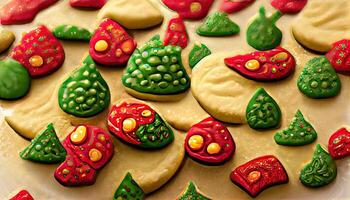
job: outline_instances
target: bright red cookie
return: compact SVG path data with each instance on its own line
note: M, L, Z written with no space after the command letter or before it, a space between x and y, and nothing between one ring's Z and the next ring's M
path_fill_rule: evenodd
M20 192L10 199L11 200L34 200L34 199L27 190L21 190Z
M281 12L283 13L292 14L300 12L304 7L307 3L307 0L271 0L271 5Z
M201 19L207 16L208 12L214 1L215 0L166 0L162 0L163 3L170 9L175 11L179 14L181 18L186 19L196 20Z
M29 72L32 77L36 77L46 75L51 73L61 67L64 61L65 57L64 49L58 39L55 38L50 31L44 26L39 26L39 27L23 35L23 36L19 44L15 46L10 54L10 58L11 57L19 62L28 69Z
M95 32L90 41L90 54L93 59L98 63L105 65L114 65L118 66L126 64L136 47L136 43L132 37L116 22L110 19L104 19L101 23L98 28Z
M294 71L296 63L294 57L286 50L281 47L274 48L276 49L265 51L258 51L244 55L240 55L225 59L225 64L247 78L252 79L258 81L272 81L279 80L283 79L287 77Z
M70 0L70 4L72 7L85 8L99 9L103 7L106 2L106 0Z
M332 45L332 49L326 54L327 59L328 59L335 70L339 73L350 73L350 40L346 39L344 39L337 42L336 42Z
M333 159L340 159L350 155L350 132L345 128L341 128L332 135L329 140L328 146L328 150Z
M238 167L231 173L230 177L234 184L240 187L247 192L250 196L255 197L264 190L275 185L283 184L288 182L289 180L288 176L283 166L277 158L271 155L259 157L248 162Z
M58 1L59 0L12 0L1 9L0 14L0 23L4 25L21 24L27 23L31 22L40 11L50 6Z
M235 149L235 144L233 139L230 133L226 127L221 123L217 121L211 117L209 117L191 127L187 134L185 141L185 149L188 155L197 161L212 165L220 164L228 160L233 156Z
M220 7L220 10L225 12L228 13L232 13L237 12L241 10L242 10L247 7L255 1L256 0L222 0Z
M174 18L170 20L167 28L165 37L164 41L164 45L166 46L171 45L175 46L179 46L184 49L187 46L188 42L188 36L185 25L182 19L183 18Z

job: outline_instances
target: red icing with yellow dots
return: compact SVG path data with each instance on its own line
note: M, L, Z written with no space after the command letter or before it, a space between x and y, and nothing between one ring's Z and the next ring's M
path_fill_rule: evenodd
M165 37L164 41L164 45L166 46L170 45L177 46L181 46L179 47L184 48L187 46L188 42L188 36L185 25L182 19L180 18L175 18L170 20L167 28Z
M70 5L73 7L86 8L99 9L103 7L106 2L106 0L70 0Z
M349 74L350 72L350 40L346 39L344 39L337 42L336 42L332 45L332 49L326 54L327 59L328 59L335 70L339 73L345 73Z
M292 74L295 68L296 63L294 57L286 50L281 47L274 48L276 49L265 51L258 51L251 53L243 55L239 55L229 58L225 58L225 64L247 78L258 81L271 81L280 80L285 78Z
M194 20L201 19L207 16L208 12L214 1L215 0L162 0L163 3L170 9L175 11L179 14L181 18L186 19L190 19Z
M329 140L328 147L329 152L333 159L340 159L350 155L350 132L345 128L341 128L332 135Z
M245 8L254 2L256 0L220 0L222 1L220 6L220 10L225 12L228 13L232 13L237 12L244 9Z
M34 199L27 190L21 190L20 192L10 199L11 200L34 200Z

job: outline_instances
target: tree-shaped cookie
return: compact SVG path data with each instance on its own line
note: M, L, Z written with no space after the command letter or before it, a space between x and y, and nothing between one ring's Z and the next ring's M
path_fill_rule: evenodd
M52 32L55 37L59 39L66 40L82 40L89 41L91 37L92 34L87 29L81 28L77 26L71 25L61 25L57 27L52 31Z
M102 8L107 1L105 0L70 0L70 5L73 7L81 8L98 9Z
M281 145L292 146L300 146L312 143L313 142L317 139L317 134L315 130L309 122L305 120L300 110L298 110L289 126L289 127L284 130L277 132L274 137L276 143Z
M328 98L336 96L340 92L341 88L341 83L339 78L335 71L328 60L325 56L320 56L322 57L317 57L312 59L308 61L301 73L297 81L297 84L300 91L308 97L317 99Z
M205 57L211 54L211 52L209 48L205 45L200 43L195 43L193 48L189 54L189 64L192 69L193 69L198 62L199 62Z
M183 18L174 18L170 20L167 28L166 33L164 40L164 45L166 46L168 45L179 46L184 49L187 46L188 42L188 36L185 25L182 19Z
M178 200L209 200L211 199L207 197L202 194L201 193L197 188L195 184L191 181L188 184L187 188L183 191L177 199Z
M282 37L282 33L280 29L277 28L275 24L278 19L283 15L278 11L269 17L266 16L265 9L264 7L260 7L259 14L249 26L246 35L248 44L254 48L261 51L269 50L274 48L281 44Z
M228 36L238 34L240 31L240 27L235 23L231 20L229 18L227 13L219 12L215 12L215 13L207 17L207 18L203 24L199 27L198 27L196 31L198 35L205 36L215 36L213 37Z
M350 155L350 133L348 129L346 128L342 128L333 133L332 135L329 139L328 146L328 150L333 159L340 159L346 157Z
M57 136L53 126L53 124L49 124L46 129L41 133L36 136L31 142L31 144L27 147L21 152L20 151L20 156L22 159L29 160L36 162L52 164L50 163L56 163L63 162L65 159L66 155L66 151L62 145L61 145L60 141Z
M329 153L324 150L321 146L320 144L317 144L313 157L310 163L305 166L301 171L300 176L300 180L305 186L310 187L320 187L328 184L332 182L336 178L337 174L337 167L335 162L329 154Z
M114 196L113 200L144 200L145 198L145 194L143 191L132 177L133 176L129 173L127 173L125 177L120 184L115 193Z
M350 72L350 40L348 39L344 39L336 42L332 45L332 49L326 54L327 59L328 59L332 66L338 73L342 73L349 74Z
M186 19L196 20L204 18L208 14L209 10L212 5L214 1L215 0L175 0L177 1L171 0L162 0L162 1L168 8L177 12L181 18Z
M87 56L82 65L82 66L72 72L68 78L62 83L59 89L58 96L58 101L61 108L65 112L73 115L79 117L88 117L93 116L101 112L106 108L107 108L110 102L110 93L109 88L106 82L98 71L94 62L90 56Z

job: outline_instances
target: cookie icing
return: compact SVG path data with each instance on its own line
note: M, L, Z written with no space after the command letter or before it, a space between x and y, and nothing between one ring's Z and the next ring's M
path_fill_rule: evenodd
M283 13L294 14L299 12L304 8L308 1L306 0L272 0L270 1L272 6L277 9Z
M62 40L78 40L89 41L91 37L92 34L87 29L78 27L79 26L71 25L61 25L57 27L52 31L52 32L55 37Z
M70 6L80 8L84 8L99 9L103 7L107 1L105 0L70 0Z
M189 54L189 64L192 70L194 68L196 64L198 64L202 59L211 54L211 52L209 48L205 45L200 43L195 43L192 49Z
M212 37L228 36L237 34L240 32L240 28L236 23L229 19L228 15L227 13L219 12L215 12L215 13L207 17L204 23L196 29L197 34L201 35L202 36L214 36Z
M326 57L329 61L331 65L335 70L336 72L340 73L349 74L350 72L350 57L349 59L350 53L350 40L346 39L343 39L333 44L331 49L326 55Z
M221 0L220 9L222 11L228 13L233 13L238 12L244 9L253 3L256 0Z
M350 132L345 128L340 128L340 129L333 133L329 139L328 146L328 150L333 159L340 159L346 157L350 155Z
M184 49L187 46L188 42L188 36L185 25L182 19L183 18L174 18L170 20L167 28L164 40L164 45L166 46L168 45L179 46Z
M201 193L197 188L195 184L191 181L188 184L187 188L182 193L177 199L178 200L209 200L211 199L202 194Z
M176 0L178 1L170 0L162 0L162 1L168 8L177 12L181 18L185 19L198 20L203 18L206 17L214 1L215 0Z
M131 174L128 172L120 184L116 191L114 195L113 200L127 200L131 199L136 200L144 200L145 198L145 194L144 192L133 178Z
M21 190L21 191L16 194L16 195L9 199L12 200L34 200L34 199L30 193L26 190Z

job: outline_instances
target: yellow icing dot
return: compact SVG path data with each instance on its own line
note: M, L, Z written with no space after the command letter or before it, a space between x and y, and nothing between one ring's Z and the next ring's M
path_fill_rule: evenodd
M108 47L108 43L104 40L100 40L95 43L95 47L94 47L96 51L101 52L105 51L105 49L106 51Z
M149 110L146 110L142 111L141 115L144 117L148 117L151 116L152 112Z
M273 56L274 60L277 61L282 61L287 59L288 58L288 54L284 52L280 52L282 53L279 53Z
M217 143L210 143L207 148L207 152L212 155L212 154L216 154L220 152L221 148L219 144Z
M97 161L101 160L102 156L102 153L97 149L94 148L89 151L89 156L90 160L94 162L99 162Z
M132 118L128 118L124 120L123 123L123 131L128 132L130 132L134 130L136 126L136 120Z
M259 69L260 68L260 64L259 61L255 60L248 60L250 61L246 62L245 67L247 69L250 71L255 71Z
M29 60L30 65L34 67L39 67L43 65L43 59L42 57L38 55L33 55L35 56L32 56Z
M115 55L117 56L115 57L119 57L122 56L122 52L123 53L121 49L118 48L116 51Z
M87 130L85 126L78 126L76 130L71 134L70 139L74 144L78 144L83 143L87 136Z
M258 171L254 171L250 172L248 176L248 180L251 182L254 182L260 179L261 175L262 174Z
M200 3L198 2L193 2L192 4L191 2L190 9L192 13L193 13L201 11L202 7Z
M122 51L126 53L126 54L130 54L133 50L134 46L134 44L132 40L127 40L129 41L124 42L121 46Z
M198 150L202 148L203 144L204 141L202 136L198 135L194 135L190 137L188 141L188 143L189 147L193 150Z
M102 141L102 142L106 140L105 136L103 134L99 134L98 136L98 140Z

